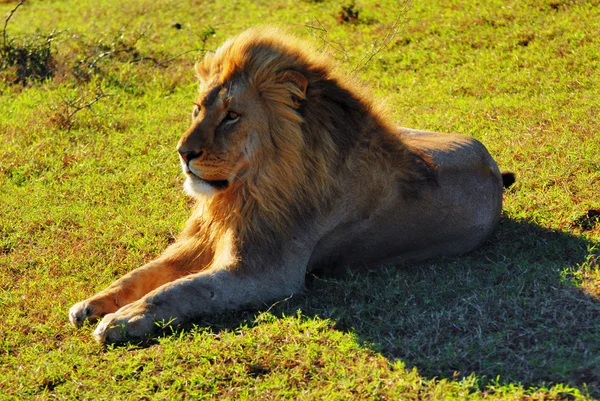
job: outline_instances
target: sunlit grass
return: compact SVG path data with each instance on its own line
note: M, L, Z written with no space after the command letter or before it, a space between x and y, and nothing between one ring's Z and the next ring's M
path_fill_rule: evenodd
M0 394L15 398L116 399L164 398L369 399L446 398L544 399L600 396L600 275L598 269L600 226L589 211L599 210L600 162L599 117L600 9L595 1L455 2L413 1L409 3L360 1L358 24L339 24L334 17L347 2L321 1L196 2L190 1L75 2L30 0L17 11L6 32L15 43L42 38L55 29L53 77L45 82L14 83L14 70L0 71L0 301ZM465 257L310 280L307 292L273 306L205 318L191 330L167 335L148 348L126 347L104 349L91 340L92 325L77 331L68 324L67 309L132 269L157 256L178 234L192 206L182 192L175 143L187 125L195 88L194 62L228 37L256 23L280 24L327 50L347 70L359 75L386 103L400 125L470 135L483 141L502 168L517 173L517 184L505 194L505 220L485 246ZM13 9L15 2L0 5L3 13ZM87 108L100 92L104 96Z

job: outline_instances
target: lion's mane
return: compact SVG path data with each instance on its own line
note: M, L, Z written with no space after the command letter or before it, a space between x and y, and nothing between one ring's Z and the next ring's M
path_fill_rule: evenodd
M201 240L213 242L215 251L220 248L218 242L232 233L238 237L238 243L251 247L275 247L287 234L292 226L300 224L308 216L322 213L340 190L336 177L342 169L356 169L358 174L373 174L373 188L363 188L380 193L399 183L407 195L415 191L415 182L429 179L430 172L424 157L409 150L395 134L395 130L379 107L370 101L365 89L348 76L333 69L331 60L293 37L273 28L250 29L223 44L215 53L208 54L196 67L201 82L219 81L224 84L235 78L243 78L259 94L267 112L267 116L251 116L262 121L263 132L257 132L259 141L255 146L250 166L240 181L227 191L199 201L194 215L183 234L204 233L210 237ZM287 71L297 71L307 79L306 94L291 81L280 78ZM389 176L382 177L369 170L375 165L385 167L392 158L395 165L405 163L405 169L389 168Z

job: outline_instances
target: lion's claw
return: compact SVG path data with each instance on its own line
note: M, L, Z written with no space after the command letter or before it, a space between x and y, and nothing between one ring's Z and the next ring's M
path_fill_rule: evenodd
M99 324L93 334L94 338L101 343L122 343L128 341L142 341L147 339L153 334L157 327L152 317L136 308L129 305L122 308L117 312L106 315Z
M91 321L95 321L99 316L94 313L94 309L92 305L87 301L82 301L72 306L69 311L69 319L71 323L75 326L79 328L84 324L86 320Z

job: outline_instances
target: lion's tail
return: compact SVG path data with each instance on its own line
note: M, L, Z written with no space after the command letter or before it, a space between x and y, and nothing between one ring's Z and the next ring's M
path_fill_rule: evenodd
M504 188L508 188L514 184L516 180L515 174L512 172L506 171L502 171L501 173L503 186Z

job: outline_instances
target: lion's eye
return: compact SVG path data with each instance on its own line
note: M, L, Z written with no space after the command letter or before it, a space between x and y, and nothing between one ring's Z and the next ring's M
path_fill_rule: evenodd
M239 119L240 118L240 114L234 111L230 110L223 119L221 123L222 125L232 124L236 123Z
M233 121L231 120L235 120L239 118L239 114L234 111L228 111L227 115L226 116L226 120Z
M192 116L194 119L197 118L200 112L200 108L201 106L197 103L194 102L194 107L192 112Z

